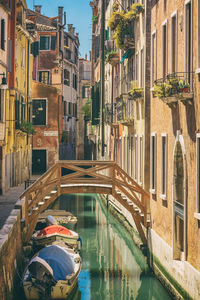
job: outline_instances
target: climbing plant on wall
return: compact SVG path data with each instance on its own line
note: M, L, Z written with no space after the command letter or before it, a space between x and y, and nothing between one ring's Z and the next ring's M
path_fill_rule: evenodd
M125 37L131 34L131 22L132 22L136 19L138 15L144 11L144 7L141 3L137 2L132 4L129 11L125 12L124 10L119 11L119 4L117 3L116 2L113 6L113 10L110 16L108 23L108 25L113 32L114 32L113 37L115 41L116 47L122 49L124 48L124 41Z

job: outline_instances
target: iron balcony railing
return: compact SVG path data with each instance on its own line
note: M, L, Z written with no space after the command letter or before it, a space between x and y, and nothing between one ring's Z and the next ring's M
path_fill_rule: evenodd
M154 87L154 91L156 90L155 88L158 87L162 88L162 96L164 97L168 97L182 93L193 93L193 80L194 72L174 72L176 73L168 74L163 78L158 79L154 81Z

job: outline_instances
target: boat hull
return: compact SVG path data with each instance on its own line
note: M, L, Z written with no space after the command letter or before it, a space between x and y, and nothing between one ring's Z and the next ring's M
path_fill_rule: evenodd
M75 287L76 287L78 279L78 275L71 284L67 281L62 280L58 281L56 285L55 286L51 287L50 299L66 299L72 292ZM34 286L32 281L28 281L24 282L24 289L25 295L28 300L35 299L33 300L41 299L41 297L39 293L37 288L35 287Z

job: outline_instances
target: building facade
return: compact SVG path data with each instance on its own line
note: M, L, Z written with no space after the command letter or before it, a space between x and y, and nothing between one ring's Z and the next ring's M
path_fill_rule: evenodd
M199 284L200 272L199 263L200 257L198 252L199 244L199 135L199 57L199 31L198 27L200 7L199 1L157 1L153 1L151 11L151 88L151 171L150 202L152 225L150 232L151 248L156 263L162 265L170 276L189 294L192 299L199 299Z
M83 160L89 158L91 158L91 156L87 157L87 155L91 154L88 138L87 139L88 133L87 128L92 123L87 123L90 121L91 117L91 107L90 109L91 101L91 90L90 86L91 80L91 61L87 60L87 56L86 54L85 58L79 58L79 89L78 112L78 116L77 114L78 119L76 133L77 138L77 142L76 146L77 146L76 156L78 160ZM92 143L92 139L90 139L90 143L96 144L94 140Z
M75 33L75 29L72 24L68 24L68 31L64 30L63 37L62 52L63 50L63 133L62 140L60 146L60 159L72 160L76 160L76 128L78 119L77 118L77 105L79 102L79 61L78 57L79 49L79 42L78 33Z
M200 140L199 127L199 64L200 34L199 30L200 8L199 1L146 1L134 3L130 1L105 1L104 9L101 1L92 1L90 5L93 11L92 52L92 123L95 127L97 159L114 160L139 184L150 194L149 210L151 217L151 225L148 231L148 244L151 255L151 262L155 272L168 279L175 294L184 299L199 299L199 254L197 250L199 246L199 184L200 180L199 165L199 144ZM102 51L105 52L105 66L101 65ZM103 39L101 28L105 20L105 33ZM105 10L105 18L102 22L102 11ZM124 17L129 20L128 25ZM124 27L120 27L119 20ZM101 44L104 39L106 44ZM104 73L102 77L102 67Z

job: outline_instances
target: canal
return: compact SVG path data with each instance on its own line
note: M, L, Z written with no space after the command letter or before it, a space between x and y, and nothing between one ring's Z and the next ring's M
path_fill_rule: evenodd
M130 235L120 223L109 213L104 205L97 195L92 194L82 195L63 195L60 199L55 202L51 208L56 209L63 209L67 211L71 211L78 219L77 225L70 225L72 229L78 232L82 239L82 248L81 252L82 262L82 270L79 277L77 292L72 297L73 300L133 300L166 300L171 298L161 284L152 274L146 263L146 259L136 245L134 244Z

